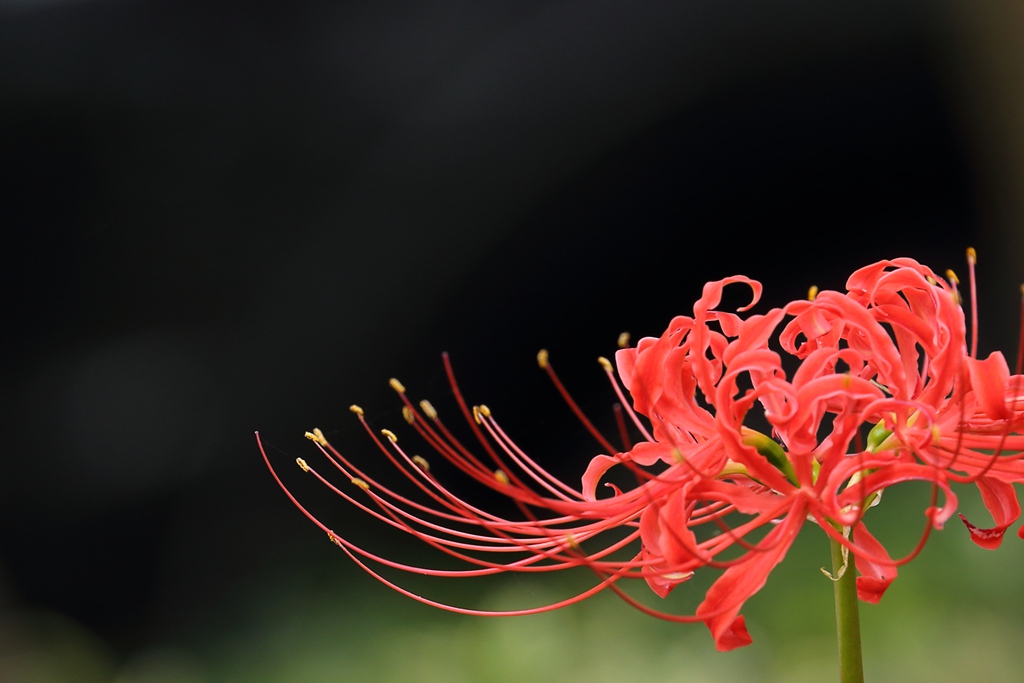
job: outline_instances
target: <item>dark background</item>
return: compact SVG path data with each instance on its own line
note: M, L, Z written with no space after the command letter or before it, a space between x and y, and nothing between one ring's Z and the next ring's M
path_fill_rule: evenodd
M365 522L311 484L290 463L297 456L312 457L302 432L317 425L352 456L376 456L346 407L358 401L378 428L401 423L386 380L393 375L441 408L447 393L439 353L448 350L473 402L487 401L535 455L567 478L577 477L595 451L535 368L534 353L549 350L574 392L589 409L604 410L612 401L593 358L612 354L616 336L658 334L673 314L688 313L704 281L742 273L766 284L766 303L775 304L806 294L807 287L841 288L850 271L880 258L906 256L965 275L964 248L978 246L981 271L982 352L1016 346L1024 116L1020 9L1011 3L583 2L199 3L200 2L0 1L0 681L386 680L375 638L417 653L445 642L424 644L434 613L396 598L356 569L288 504L263 465L252 432L259 429L276 464L304 499L358 537L372 536ZM366 659L319 669L310 654L279 643L323 640L318 657L357 635ZM750 672L764 669L765 660L794 681L803 667L761 655L723 655L707 675L730 681L730 657L753 657ZM478 661L465 680L503 680ZM477 621L445 618L464 637ZM423 624L399 637L394 624ZM695 632L705 648L703 626L671 628Z

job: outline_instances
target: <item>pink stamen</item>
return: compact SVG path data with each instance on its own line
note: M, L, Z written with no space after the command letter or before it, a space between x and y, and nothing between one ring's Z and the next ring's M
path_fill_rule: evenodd
M619 404L627 413L643 437L649 442L654 442L655 440L648 431L635 412L630 406L630 402L626 398L619 383L616 379L612 368L610 362L605 362L602 366L620 402ZM624 443L628 441L628 438L624 438ZM611 453L616 449L609 449Z

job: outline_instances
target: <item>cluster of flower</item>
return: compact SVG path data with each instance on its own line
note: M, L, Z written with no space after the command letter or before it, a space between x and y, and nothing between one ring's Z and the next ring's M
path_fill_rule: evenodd
M445 359L454 396L487 458L476 455L446 428L429 402L413 403L395 379L406 419L431 448L479 483L513 500L520 513L514 518L489 512L466 501L432 475L427 460L403 450L393 432L367 430L379 448L423 493L417 500L367 475L328 443L319 429L307 435L355 489L338 488L300 459L298 464L338 494L373 517L467 563L461 570L433 569L393 562L333 533L288 494L292 501L358 564L386 584L422 602L473 615L484 612L437 603L402 588L372 568L372 564L436 576L478 576L504 572L545 572L583 566L595 571L597 583L583 593L549 605L499 614L526 614L558 608L608 588L644 612L677 621L704 621L721 651L751 643L740 608L765 582L806 522L817 526L853 558L860 600L877 603L903 564L918 554L931 529L940 529L958 508L952 484L975 484L996 525L985 530L963 520L977 545L994 549L1021 512L1013 484L1024 481L1024 387L1019 366L1012 376L1002 353L976 359L976 317L970 347L955 274L944 280L914 260L902 258L866 266L849 277L846 293L823 291L760 315L743 315L760 299L760 284L741 275L706 284L691 316L675 317L661 337L645 339L616 353L617 381L610 362L601 361L642 441L618 449L597 433L562 387L543 351L538 360L607 453L593 457L578 489L551 476L507 437L486 406L467 406ZM913 481L928 483L933 494L919 544L905 557L894 559L866 527L863 516L887 488ZM623 578L641 578L661 597L705 567L721 571L693 615L668 615L639 602L618 585ZM751 303L735 312L719 310L724 287L742 285L752 290ZM624 473L636 482L631 488L616 483ZM974 295L974 256L969 252L972 299Z

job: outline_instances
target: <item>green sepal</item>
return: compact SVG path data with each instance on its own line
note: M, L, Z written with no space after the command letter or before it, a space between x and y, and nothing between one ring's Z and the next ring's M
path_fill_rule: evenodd
M799 486L794 468L781 445L766 435L751 429L744 429L742 444L754 447L768 462L785 475L788 480L795 486Z
M870 431L867 437L867 447L870 452L875 453L878 449L893 432L885 427L884 419L874 426Z

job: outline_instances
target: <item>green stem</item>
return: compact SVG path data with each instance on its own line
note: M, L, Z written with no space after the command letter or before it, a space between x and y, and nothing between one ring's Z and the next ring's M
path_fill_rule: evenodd
M841 577L833 581L834 591L841 683L864 683L863 670L858 601L856 587L856 574L850 557L848 565L844 567L843 545L834 540L830 540L833 578L843 572Z

